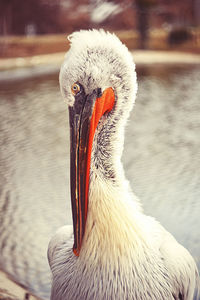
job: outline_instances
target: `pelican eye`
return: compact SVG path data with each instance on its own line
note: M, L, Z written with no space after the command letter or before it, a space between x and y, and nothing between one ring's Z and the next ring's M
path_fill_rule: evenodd
M72 93L75 97L80 91L80 89L81 89L79 84L75 83L74 83L71 88Z

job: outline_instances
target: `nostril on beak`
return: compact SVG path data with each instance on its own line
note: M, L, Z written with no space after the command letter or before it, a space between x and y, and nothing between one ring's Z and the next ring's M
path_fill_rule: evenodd
M103 95L102 94L101 88L98 88L97 91L97 98L99 98Z

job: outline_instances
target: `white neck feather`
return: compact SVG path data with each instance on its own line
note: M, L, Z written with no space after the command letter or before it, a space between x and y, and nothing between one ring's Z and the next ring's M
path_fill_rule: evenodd
M113 263L118 261L117 257L126 257L126 260L130 255L130 253L135 253L135 249L140 249L141 242L146 244L145 240L148 240L143 229L144 224L141 224L141 209L137 198L133 196L129 189L127 189L128 183L123 181L121 185L116 185L109 181L110 180L104 181L96 174L92 178L90 185L88 214L85 233L82 247L81 256L91 258L92 252L100 255L101 259L105 259L105 264L108 258L112 259Z

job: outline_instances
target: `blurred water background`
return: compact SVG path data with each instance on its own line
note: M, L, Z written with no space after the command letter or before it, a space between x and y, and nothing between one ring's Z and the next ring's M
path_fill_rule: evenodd
M61 98L58 82L58 72L63 55L70 45L66 42L66 33L83 28L102 28L115 32L130 49L143 49L135 52L139 85L137 100L126 129L124 152L122 158L126 175L130 182L133 190L141 200L145 213L156 218L188 249L195 259L200 271L200 150L200 55L200 2L196 0L191 1L167 0L89 0L57 0L53 1L47 0L6 1L0 0L0 225L0 269L8 273L18 282L43 299L49 299L51 276L46 254L49 240L60 226L71 223L71 215L69 181L69 136L68 113L66 105ZM167 62L166 57L170 57L171 63Z
M0 125L1 129L0 144L1 149L0 160L0 249L1 253L0 264L2 268L12 274L17 280L42 297L48 299L50 284L50 272L47 262L46 254L49 239L59 226L71 223L69 184L69 137L68 114L66 105L61 98L58 85L58 73L36 78L5 82L1 84L0 101ZM199 113L200 109L199 93L200 67L184 67L145 66L137 68L139 80L139 90L136 104L127 126L123 160L127 176L135 193L139 196L144 206L145 213L156 217L192 254L200 268L200 237L199 233L200 223L200 172L200 141L199 137L200 123Z

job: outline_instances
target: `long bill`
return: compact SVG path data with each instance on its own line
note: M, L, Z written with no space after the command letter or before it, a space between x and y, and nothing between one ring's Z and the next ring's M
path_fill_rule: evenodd
M107 88L99 97L99 89L93 91L92 95L85 95L84 91L75 97L75 102L73 107L69 107L70 131L70 170L72 215L73 219L74 241L73 251L76 256L79 256L84 235L87 217L88 205L89 178L90 176L90 167L92 148L95 131L101 117L106 113L111 111L114 105L115 99L113 88Z

